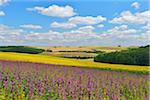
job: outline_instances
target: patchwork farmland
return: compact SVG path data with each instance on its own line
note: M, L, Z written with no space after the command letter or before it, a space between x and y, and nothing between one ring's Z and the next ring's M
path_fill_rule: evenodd
M0 0L0 100L150 100L150 22L150 12L149 8L150 0Z
M93 61L76 59L64 58L64 55L68 54L71 55L81 55L85 56L87 55L91 55L95 56L99 54L104 54L104 52L93 53L93 51L85 50L85 49L81 51L77 50L73 51L72 49L69 51L60 50L58 51L53 51L41 50L44 48L36 49L28 47L12 47L2 47L0 54L0 100L9 100L13 99L14 100L149 100L149 90L146 88L149 87L149 75L150 67L148 66L131 65L115 64L102 63ZM21 51L19 50L24 50L24 53L16 53ZM40 54L31 54L32 52L36 52Z

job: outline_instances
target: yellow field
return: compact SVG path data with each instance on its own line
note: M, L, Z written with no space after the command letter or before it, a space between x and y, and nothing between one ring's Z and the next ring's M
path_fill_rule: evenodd
M138 71L149 72L150 71L150 67L146 66L141 66L127 65L111 64L101 63L86 61L78 60L63 58L56 57L43 55L27 54L11 53L0 52L0 60L5 60L20 61L35 62L39 63L52 64L65 65L78 66L82 67L95 68L109 68L115 70L123 70L134 71Z
M110 52L124 50L130 47L124 47L126 46L121 47L113 46L33 46L33 47L45 49L45 50L49 49L55 51L61 51L59 50L66 51L91 51L95 50L100 51ZM132 47L131 47L129 48L134 48Z

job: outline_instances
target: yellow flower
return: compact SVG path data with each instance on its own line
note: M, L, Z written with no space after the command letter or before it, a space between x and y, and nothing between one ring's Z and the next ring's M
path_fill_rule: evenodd
M1 96L1 100L6 100L5 97L6 96Z
M137 71L144 72L148 72L150 71L150 67L145 66L131 65L127 65L113 64L109 64L103 63L93 62L78 60L63 58L56 57L43 55L37 54L38 55L32 54L28 54L12 53L0 52L0 60L7 60L22 61L35 62L49 64L56 64L65 65L78 66L82 67L97 68L108 68L116 70L121 70L134 71L139 72Z

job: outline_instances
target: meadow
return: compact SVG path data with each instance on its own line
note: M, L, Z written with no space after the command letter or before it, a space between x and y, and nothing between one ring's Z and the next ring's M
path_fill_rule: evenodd
M149 84L149 75L147 74L140 74L125 72L121 72L105 70L82 68L77 66L75 67L61 65L47 64L33 63L17 61L7 61L1 60L0 63L0 100L149 100L149 98L150 92L148 88Z

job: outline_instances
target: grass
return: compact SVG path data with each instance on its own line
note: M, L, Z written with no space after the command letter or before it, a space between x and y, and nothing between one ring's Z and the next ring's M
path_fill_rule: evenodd
M142 66L128 65L111 64L101 63L94 62L88 61L77 60L66 58L62 58L50 56L35 54L26 54L14 53L6 52L8 53L2 52L0 52L0 60L8 60L17 61L34 62L38 63L51 64L61 65L74 66L86 67L90 68L107 69L116 70L120 70L140 72L148 73L150 71L150 67L146 66Z

